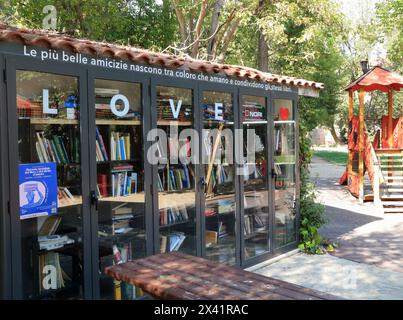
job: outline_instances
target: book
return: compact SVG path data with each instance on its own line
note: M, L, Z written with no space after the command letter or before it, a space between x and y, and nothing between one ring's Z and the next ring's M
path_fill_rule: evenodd
M99 147L100 153L100 161L108 161L108 155L105 146L104 141L102 135L99 131L98 127L96 127L96 138L97 146Z
M46 217L45 221L43 223L38 232L38 236L46 236L55 234L55 233L57 229L60 224L62 218L58 216L48 216L50 217Z
M218 233L215 231L209 230L207 230L205 231L206 247L210 247L217 244L218 237Z
M112 97L114 95L119 94L119 89L105 88L95 88L95 95L99 97Z
M175 207L177 206L173 206L171 207L163 208L159 210L160 218L160 225L167 225L172 224L183 221L187 221L189 220L189 216L187 210L185 206Z
M107 175L105 174L100 174L98 177L99 182L98 183L100 186L100 193L103 197L107 197L108 196L108 192L107 187L108 186L107 181Z

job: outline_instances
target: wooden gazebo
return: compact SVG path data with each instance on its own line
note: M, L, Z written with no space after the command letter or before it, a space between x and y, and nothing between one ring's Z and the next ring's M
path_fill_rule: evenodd
M349 191L361 200L373 200L382 206L385 212L403 212L403 117L393 119L393 91L399 91L403 86L403 77L379 66L374 66L357 79L350 83L345 89L349 94L349 108L348 117L349 121L348 142L348 166L346 172L340 180L341 184L347 183ZM377 90L388 93L388 114L382 118L382 136L379 131L371 143L366 130L364 120L364 100L366 92L370 92ZM364 174L367 170L371 183L373 194L364 195ZM353 116L353 94L357 90L359 97L359 116Z

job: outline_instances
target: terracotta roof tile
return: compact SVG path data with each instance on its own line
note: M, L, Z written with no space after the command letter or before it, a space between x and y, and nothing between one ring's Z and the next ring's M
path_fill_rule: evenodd
M320 90L324 88L324 84L302 79L262 72L255 69L243 66L220 64L213 62L190 59L161 53L157 53L141 49L125 46L74 38L64 34L47 31L12 27L0 23L0 41L21 43L27 45L56 49L110 58L115 58L134 62L171 68L182 68L197 72L216 73L240 78L277 84L282 84L305 88L310 87L314 89Z

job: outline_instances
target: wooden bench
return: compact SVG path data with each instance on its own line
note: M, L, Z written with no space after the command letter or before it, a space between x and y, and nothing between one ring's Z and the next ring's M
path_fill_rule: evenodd
M119 281L123 281L140 288L155 298L159 299L192 300L209 299L218 300L317 300L338 299L337 297L310 289L229 266L179 252L170 252L139 259L129 262L108 267L105 269L105 273Z

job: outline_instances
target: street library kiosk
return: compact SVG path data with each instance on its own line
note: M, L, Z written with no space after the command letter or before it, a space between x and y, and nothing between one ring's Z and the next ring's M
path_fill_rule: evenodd
M0 297L4 299L144 299L141 289L114 280L104 274L105 267L161 252L180 251L230 265L248 267L297 247L299 222L298 113L298 95L318 96L323 84L261 72L250 68L226 65L155 53L139 49L73 38L52 32L23 29L0 25L0 146L1 150L0 175Z

